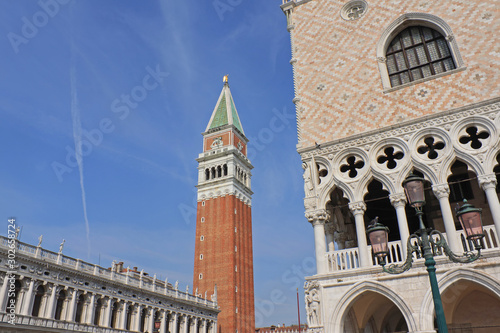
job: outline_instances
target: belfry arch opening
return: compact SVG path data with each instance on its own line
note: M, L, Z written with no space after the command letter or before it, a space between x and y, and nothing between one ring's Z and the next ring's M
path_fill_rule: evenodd
M350 333L367 332L380 333L389 332L393 333L400 332L408 332L408 325L403 314L400 310L390 299L383 295L372 291L366 291L360 295L353 301L351 306L347 309L343 319L343 333Z

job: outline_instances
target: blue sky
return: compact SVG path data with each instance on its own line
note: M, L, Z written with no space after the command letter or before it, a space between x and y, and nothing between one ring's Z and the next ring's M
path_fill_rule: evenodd
M0 47L2 58L0 65L0 151L3 161L0 165L0 216L4 219L6 235L8 217L15 216L22 227L21 241L37 245L39 235L43 234L43 247L57 251L62 239L66 240L63 253L108 267L116 259L172 281L179 280L181 287L192 283L194 253L197 164L195 160L202 149L202 135L221 90L223 75L228 74L232 93L245 131L253 146L252 163L254 269L257 326L297 322L295 288L299 287L302 317L300 322L305 322L302 285L304 276L314 273L312 228L303 216L303 190L301 162L295 149L296 129L294 117L292 69L290 65L290 42L279 0L162 1L100 0L68 1L0 0ZM80 165L72 156L77 138L84 140Z

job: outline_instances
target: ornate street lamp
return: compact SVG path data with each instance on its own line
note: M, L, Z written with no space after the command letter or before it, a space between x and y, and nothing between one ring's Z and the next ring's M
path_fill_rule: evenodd
M481 214L482 208L476 208L465 200L464 199L464 203L460 209L456 213L457 217L460 222L468 240L471 240L474 244L476 249L479 250L481 249L481 245L480 241L484 236Z
M464 263L468 263L476 260L480 257L481 245L481 240L484 236L481 218L481 209L475 208L465 200L463 205L457 212L457 217L461 224L469 241L473 242L477 253L470 252L466 252L462 255L456 255L449 247L442 233L436 230L426 228L422 218L423 214L422 208L425 204L424 187L424 179L411 173L402 183L408 200L408 204L416 210L416 214L419 220L419 230L408 238L407 243L407 257L405 262L401 265L392 264L387 268L385 258L388 254L388 241L387 237L388 229L378 222L378 217L368 226L367 233L371 243L374 255L385 272L392 274L400 274L410 269L412 265L414 252L424 257L430 281L439 333L446 333L448 332L435 271L436 272L434 256L432 248L441 249L453 262ZM412 239L416 240L416 245L412 245Z
M376 217L370 224L367 229L368 236L372 247L373 255L381 262L383 261L385 264L385 258L388 254L388 238L389 228L385 226L378 222L378 217Z

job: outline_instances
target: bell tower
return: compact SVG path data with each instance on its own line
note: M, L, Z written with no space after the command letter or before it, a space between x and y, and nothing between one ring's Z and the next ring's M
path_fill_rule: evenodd
M224 76L223 88L203 136L203 151L197 159L199 164L198 171L197 218L193 285L200 295L211 295L216 287L217 301L221 310L218 319L218 333L246 333L255 331L252 234L251 203L251 171L253 167L246 156L248 140L245 135L229 88L228 77Z

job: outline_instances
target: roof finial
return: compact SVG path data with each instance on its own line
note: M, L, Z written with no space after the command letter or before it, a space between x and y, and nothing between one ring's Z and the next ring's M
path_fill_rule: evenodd
M223 82L224 84L228 84L228 75L225 75L223 78Z

